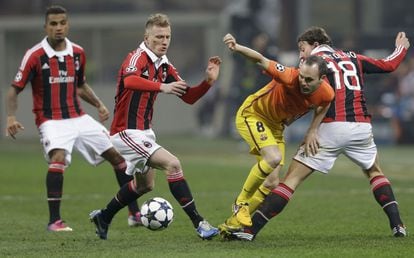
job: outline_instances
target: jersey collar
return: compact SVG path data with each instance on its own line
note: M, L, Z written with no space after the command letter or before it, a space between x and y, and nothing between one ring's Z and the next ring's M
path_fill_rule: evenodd
M168 59L166 55L164 55L160 57L156 56L149 48L147 48L144 42L142 42L139 47L140 48L144 50L150 58L155 65L156 70L157 69L163 64L167 64L169 63Z
M54 57L52 56L63 57L67 55L73 56L73 46L71 42L66 38L65 39L66 45L66 49L62 51L55 51L49 44L47 40L47 37L46 37L42 40L41 45L45 51L49 58Z
M320 45L315 48L311 51L311 55L321 52L335 52L335 50L331 47L329 45L323 44L321 45Z

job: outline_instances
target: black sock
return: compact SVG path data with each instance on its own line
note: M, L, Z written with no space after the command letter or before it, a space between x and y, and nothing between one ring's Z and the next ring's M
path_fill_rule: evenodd
M121 187L130 181L133 180L134 177L130 175L125 174L125 171L126 167L122 168L114 168L115 173L119 186ZM137 202L138 201L134 200L132 202L128 204L128 209L130 213L134 215L135 214L139 211L139 207Z
M191 220L195 228L197 228L199 224L202 220L205 220L203 218L198 212L195 205L191 192L187 183L185 179L184 178L177 181L168 181L169 187L172 194L178 202L189 217Z
M284 184L281 183L267 196L262 204L255 213L252 218L253 224L251 227L246 228L246 232L252 233L253 234L257 234L265 225L269 220L281 212L288 203L294 191L290 188Z
M398 225L402 225L403 223L400 217L398 208L398 204L394 196L391 185L388 179L384 176L378 176L373 178L370 182L374 196L376 200L383 209L387 216L389 220L390 226L392 228Z
M109 224L110 224L113 218L117 212L127 205L127 203L130 203L134 201L142 195L140 194L139 194L133 189L133 185L135 185L130 182L121 187L121 188L113 199L107 204L106 208L102 210L102 214L103 220Z
M49 224L53 223L58 220L61 219L60 214L60 207L62 195L63 187L63 172L54 172L48 171L46 178L47 197L50 217L49 220Z

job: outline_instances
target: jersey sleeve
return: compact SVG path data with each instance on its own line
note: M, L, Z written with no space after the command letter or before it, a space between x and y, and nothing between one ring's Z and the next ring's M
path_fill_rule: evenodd
M27 51L25 55L22 60L21 64L15 77L12 83L12 85L19 89L19 90L23 90L28 82L32 80L32 79L36 74L36 59L30 51Z
M284 84L290 85L294 84L297 79L299 74L297 69L292 67L286 67L283 65L275 61L271 60L268 67L267 67L266 71L269 75L273 77L273 79L280 82Z
M207 81L202 81L199 85L191 87L188 87L185 94L184 95L180 97L185 103L190 104L194 104L199 99L207 93L211 86L212 85L206 82Z
M402 46L398 46L391 55L390 55L383 59L376 59L362 55L357 55L358 59L362 66L363 72L368 74L371 73L384 73L391 72L397 69L400 64L404 58L407 52L407 50Z
M160 91L161 82L156 82L149 80L149 70L145 69L147 62L142 50L135 53L130 53L125 60L123 64L121 69L123 69L121 72L124 82L125 88L133 90L152 91Z
M86 56L84 51L81 51L80 55L79 66L79 72L77 73L78 79L77 85L78 87L84 85L86 81L86 75L85 71L86 63ZM77 62L77 60L74 61Z
M167 77L165 78L164 83L169 83L177 81L181 81L183 80L180 76L176 68L171 64L169 64L168 67Z

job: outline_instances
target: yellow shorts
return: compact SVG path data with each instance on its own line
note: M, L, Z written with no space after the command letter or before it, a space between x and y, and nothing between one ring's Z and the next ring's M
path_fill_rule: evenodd
M273 145L277 145L278 148L282 156L282 161L281 159L280 165L284 165L285 155L285 143L283 135L284 127L282 122L272 124L268 122L264 119L252 113L243 112L243 116L240 109L236 116L236 127L238 131L241 136L249 145L251 154L260 156L260 150L264 147Z

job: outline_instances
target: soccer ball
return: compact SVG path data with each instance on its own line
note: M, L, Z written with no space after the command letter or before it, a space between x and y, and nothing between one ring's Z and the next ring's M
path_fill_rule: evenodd
M170 203L166 200L159 197L155 197L150 199L143 203L140 210L141 214L141 221L144 226L151 230L161 230L166 228L170 225L173 220L173 208Z

